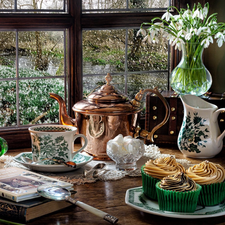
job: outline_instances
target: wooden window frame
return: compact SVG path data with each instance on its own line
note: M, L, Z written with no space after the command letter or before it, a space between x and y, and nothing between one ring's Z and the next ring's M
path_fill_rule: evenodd
M72 109L73 104L81 100L83 91L82 88L82 29L109 28L135 27L139 27L142 22L146 21L150 21L153 17L162 15L162 13L154 12L154 15L149 15L151 12L135 13L106 13L100 14L98 13L82 14L82 0L68 0L68 14L49 14L45 13L37 14L27 13L29 14L13 13L0 13L0 30L8 30L17 29L30 30L35 29L46 30L61 29L68 28L68 89L68 114L74 117ZM31 146L30 136L28 130L28 126L18 128L14 127L0 128L0 137L5 138L9 145L9 149L30 148ZM172 4L179 8L186 8L187 3L192 6L194 2L200 2L204 5L205 0L173 0ZM176 51L172 51L172 68L174 68L178 62L179 56Z

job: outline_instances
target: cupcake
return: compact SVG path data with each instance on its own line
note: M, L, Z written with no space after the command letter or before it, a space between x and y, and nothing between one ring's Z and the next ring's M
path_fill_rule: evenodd
M158 199L159 209L164 211L183 212L189 213L194 212L197 206L198 198L201 190L201 186L197 184L190 178L185 174L182 172L180 172L173 175L170 175L164 178L156 184L156 188L157 194Z
M212 163L208 161L204 161L201 163L193 166L187 169L186 174L191 178L198 184L202 186L202 189L199 198L198 204L200 205L207 206L211 206L216 205L222 202L225 198L225 171L223 167L221 165Z
M185 172L184 168L181 164L177 163L176 159L172 156L168 157L161 157L154 160L150 160L146 162L146 164L142 166L141 170L142 176L142 185L143 193L149 198L155 200L157 200L157 195L155 186L158 181L159 181L166 176L175 174L178 172Z

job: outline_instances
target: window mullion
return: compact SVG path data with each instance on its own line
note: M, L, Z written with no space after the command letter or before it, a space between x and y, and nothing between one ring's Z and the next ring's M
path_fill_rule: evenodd
M19 57L18 52L19 54L18 48L19 50L18 45L18 30L16 30L16 104L17 108L16 106L17 110L17 126L20 126L19 111Z

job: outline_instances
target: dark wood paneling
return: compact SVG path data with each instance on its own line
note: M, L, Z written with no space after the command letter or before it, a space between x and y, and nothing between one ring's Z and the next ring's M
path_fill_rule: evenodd
M65 15L56 15L42 14L38 16L38 18L34 15L25 14L27 15L16 14L12 14L2 15L1 13L0 18L0 29L39 29L37 28L46 29L50 30L48 29L64 28L68 28L72 25L73 21L73 20L72 16L67 14Z
M19 129L15 129L3 130L0 132L0 137L4 138L7 142L8 143L8 147L9 151L13 149L26 148L30 148L31 146L31 140L30 135L28 129L29 128L23 128Z

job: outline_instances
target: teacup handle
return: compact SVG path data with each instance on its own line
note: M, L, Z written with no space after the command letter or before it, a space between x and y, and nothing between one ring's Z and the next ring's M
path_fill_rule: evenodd
M8 150L8 146L7 142L4 138L0 137L0 156L4 155Z
M85 141L84 145L78 150L72 153L73 157L78 153L82 151L87 145L88 141L85 135L81 134L76 134L74 135L75 139L74 137L74 143L76 139L80 137L84 139Z

